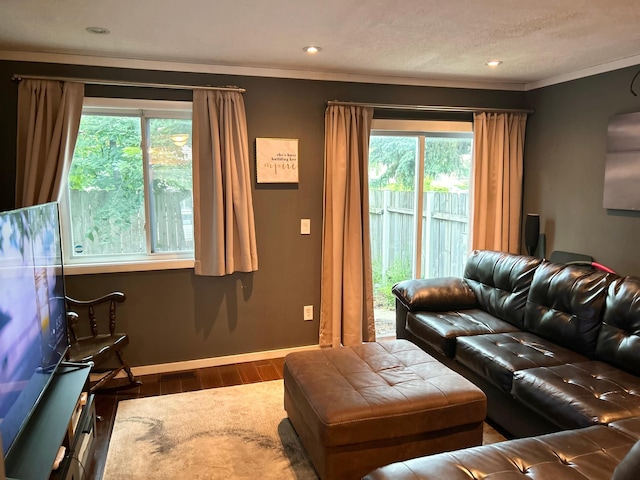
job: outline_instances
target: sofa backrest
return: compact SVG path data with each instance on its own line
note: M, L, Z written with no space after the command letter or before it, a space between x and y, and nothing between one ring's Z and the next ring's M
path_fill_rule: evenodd
M542 260L538 258L486 250L475 250L470 254L465 267L464 278L466 282L473 291L481 308L489 313L518 327L523 329L524 311L534 272Z
M596 344L602 321L606 295L609 284L617 276L598 270L594 270L590 266L559 264L544 262L536 269L527 301L525 312L525 329L557 344L583 354L591 358L595 358Z
M609 286L607 294L603 322L597 341L597 358L636 375L640 375L640 277L617 277Z

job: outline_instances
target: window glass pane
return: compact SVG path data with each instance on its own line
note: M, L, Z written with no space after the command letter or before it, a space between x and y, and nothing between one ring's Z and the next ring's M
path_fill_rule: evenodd
M140 144L140 119L136 117L117 116L83 115L68 180L73 254L79 256L132 254L146 251L143 166Z
M152 246L154 252L193 251L193 221L191 120L181 119L151 118L148 122L149 177L151 186Z
M469 211L470 200L469 189L472 160L472 135L464 136L427 136L425 142L423 211L422 264L421 272L425 278L452 276L462 276L468 253Z
M471 178L473 133L466 125L445 123L425 125L407 121L379 120L374 127L374 132L370 138L369 167L371 249L374 287L374 314L377 337L393 336L395 332L395 319L394 300L390 290L394 283L418 275L428 278L442 276L461 276L467 259L469 219L469 187ZM418 206L422 209L422 218L417 218ZM421 176L421 185L416 184ZM422 226L416 231L416 225Z
M412 277L415 245L415 199L416 165L418 157L418 138L414 136L399 136L371 135L370 140L369 163L370 234L374 292L374 311L377 335L383 336L395 333L394 298L390 288L398 281Z

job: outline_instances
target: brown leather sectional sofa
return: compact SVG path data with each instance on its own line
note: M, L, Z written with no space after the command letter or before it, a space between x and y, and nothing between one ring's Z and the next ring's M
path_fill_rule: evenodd
M595 446L601 438L605 444L618 434L626 436L614 458L618 462L640 435L640 278L622 277L586 266L555 264L532 257L489 251L474 251L469 257L463 278L420 279L403 281L395 285L397 336L411 341L482 388L488 398L488 417L514 437L524 437L562 431L549 436L510 442L489 447L510 450L513 455L522 459L519 449L525 448L529 455L539 459L550 455L558 460L570 456L557 449L543 447L546 442L575 435L574 440ZM626 431L622 433L615 427L626 423ZM464 450L441 455L462 455ZM597 457L602 445L591 452ZM489 450L478 457L490 458ZM594 474L586 478L609 478ZM605 449L615 451L614 442ZM465 459L477 454L467 452Z
M489 445L469 448L413 459L388 465L370 472L363 480L520 480L524 479L543 480L637 480L640 476L640 445L637 434L640 430L638 417L613 423L609 426L598 425L581 429L564 431L540 436L517 439Z

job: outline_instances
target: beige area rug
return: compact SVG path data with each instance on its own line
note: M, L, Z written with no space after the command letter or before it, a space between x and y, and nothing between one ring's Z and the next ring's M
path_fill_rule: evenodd
M283 409L283 381L275 381L129 400L119 402L105 466L103 480L138 479L231 479L318 480L316 475ZM484 443L493 443L504 438L485 423Z
M275 381L129 400L119 402L109 446L103 480L135 479L274 479L317 480L316 475L286 415L283 405L283 381Z

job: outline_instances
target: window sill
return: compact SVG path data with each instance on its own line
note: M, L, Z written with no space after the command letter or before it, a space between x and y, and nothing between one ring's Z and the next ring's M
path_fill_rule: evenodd
M85 264L64 264L64 275L77 275L94 274L111 273L134 272L179 269L188 269L194 267L194 259L170 259L166 260L153 260L121 262L112 262Z

